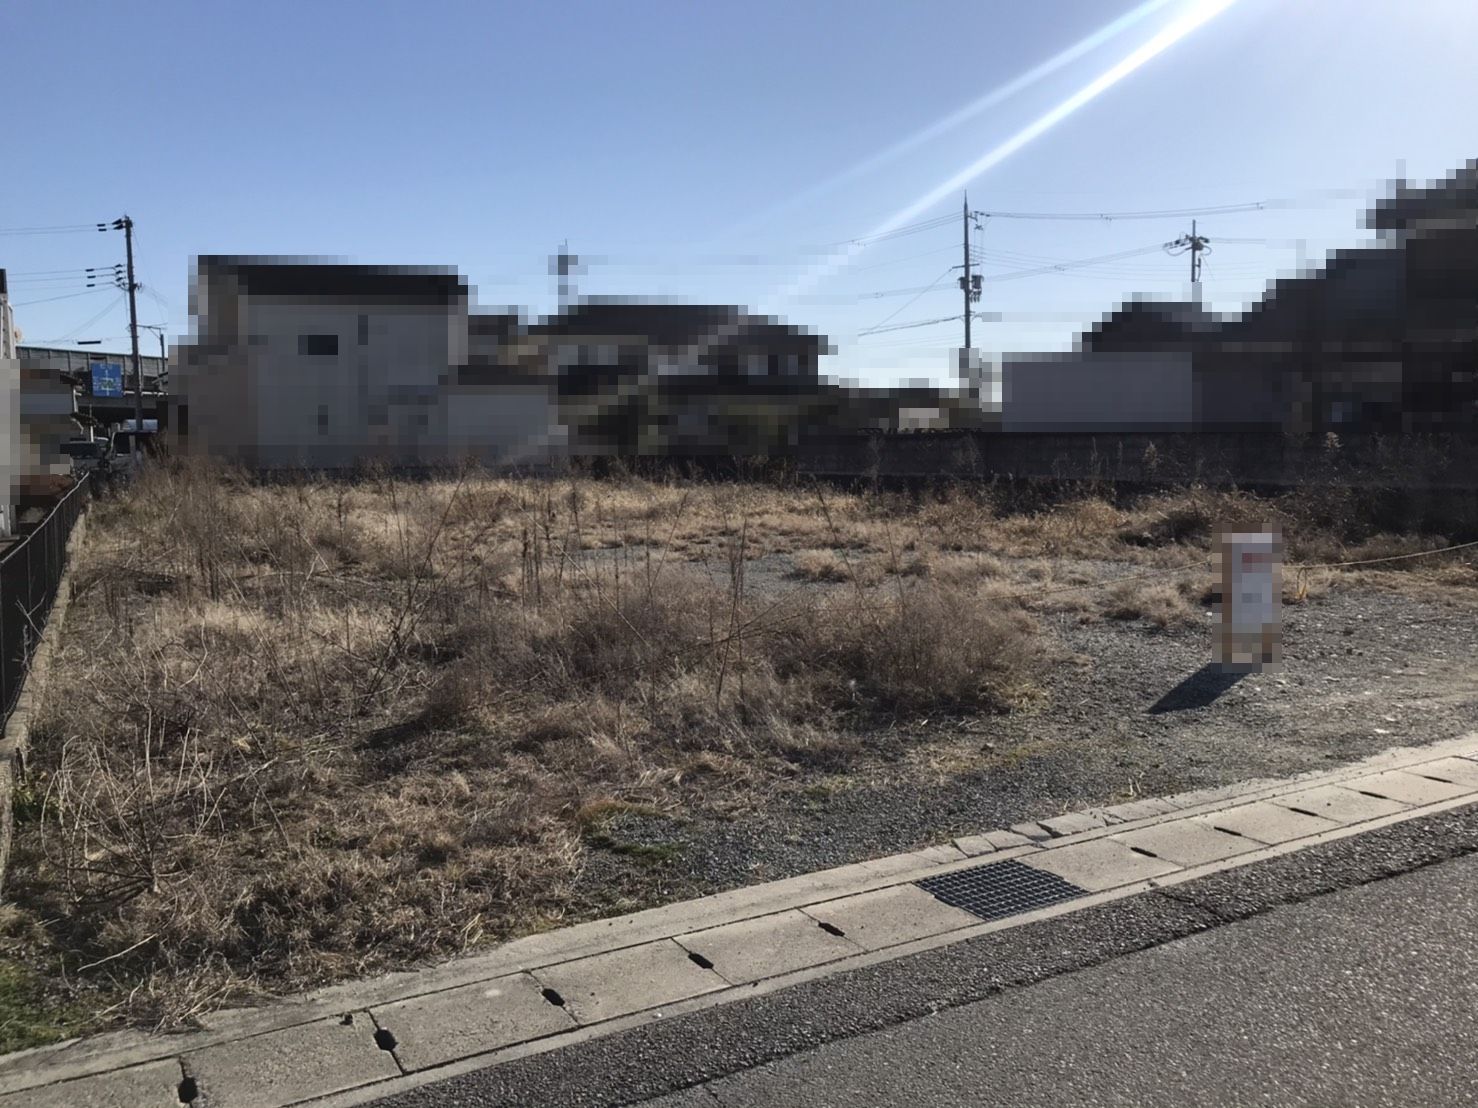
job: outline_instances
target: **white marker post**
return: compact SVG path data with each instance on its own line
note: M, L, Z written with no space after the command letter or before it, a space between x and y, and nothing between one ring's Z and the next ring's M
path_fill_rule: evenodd
M1282 541L1278 530L1259 532L1225 533L1218 535L1217 557L1220 564L1222 610L1214 660L1226 671L1259 671L1281 662L1281 591Z

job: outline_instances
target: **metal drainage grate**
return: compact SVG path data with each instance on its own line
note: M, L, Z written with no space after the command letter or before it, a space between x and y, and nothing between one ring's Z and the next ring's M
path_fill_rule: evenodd
M1003 861L960 870L916 882L918 886L945 904L968 911L985 920L999 919L1083 896L1087 891L1057 876L1014 861Z

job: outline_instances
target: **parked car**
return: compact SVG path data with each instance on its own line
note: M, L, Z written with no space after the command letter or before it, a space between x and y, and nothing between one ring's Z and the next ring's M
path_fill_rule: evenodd
M127 468L132 465L135 441L144 459L157 457L159 452L159 437L156 431L148 430L148 423L153 421L146 421L146 429L141 435L129 429L115 431L112 436L111 451L113 468Z
M71 440L62 444L61 451L72 459L72 473L77 477L94 471L105 473L111 470L114 462L114 451L111 441L107 438Z

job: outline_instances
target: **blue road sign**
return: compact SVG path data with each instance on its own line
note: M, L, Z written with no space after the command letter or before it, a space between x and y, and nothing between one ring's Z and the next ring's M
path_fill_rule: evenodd
M119 363L95 362L91 364L92 382L92 395L102 397L123 397L123 366Z

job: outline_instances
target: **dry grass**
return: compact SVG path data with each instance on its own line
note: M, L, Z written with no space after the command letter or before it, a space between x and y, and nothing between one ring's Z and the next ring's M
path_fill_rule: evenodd
M1145 620L1160 628L1195 626L1206 622L1202 603L1205 586L1191 580L1174 581L1126 581L1107 590L1101 613L1107 618L1121 620Z
M1205 565L1216 526L1261 518L1284 526L1292 555L1325 561L1418 548L1417 541L1318 529L1281 504L1195 490L1125 508L1087 499L1029 513L999 513L987 495L958 491L916 499L730 484L512 480L470 473L414 484L371 473L357 483L265 486L201 468L152 470L124 497L100 503L73 575L75 594L58 664L70 680L52 683L18 805L20 824L11 881L32 955L119 998L109 1018L174 1024L224 1003L449 954L586 913L570 896L588 850L612 844L606 824L629 815L741 810L783 779L846 772L870 757L868 734L901 718L1008 711L1038 700L1055 655L1029 611L1136 620L1169 630L1200 624L1213 595ZM1416 559L1378 577L1472 589L1470 563ZM1296 603L1338 583L1331 570L1289 573L1284 596ZM1112 584L1126 562L1144 576Z
M475 476L414 485L375 476L357 485L262 486L200 470L156 470L120 499L102 503L74 570L75 595L58 663L70 676L44 704L33 750L10 890L69 977L104 981L121 999L115 1018L169 1024L265 990L291 989L436 956L561 922L584 855L613 813L728 805L777 776L844 770L866 755L868 730L910 713L1007 711L1035 698L1049 658L1030 615L961 584L931 581L909 562L884 579L886 524L784 510L764 491L504 481ZM780 590L752 587L748 567L782 535L839 565ZM831 551L815 546L829 530L843 536Z

